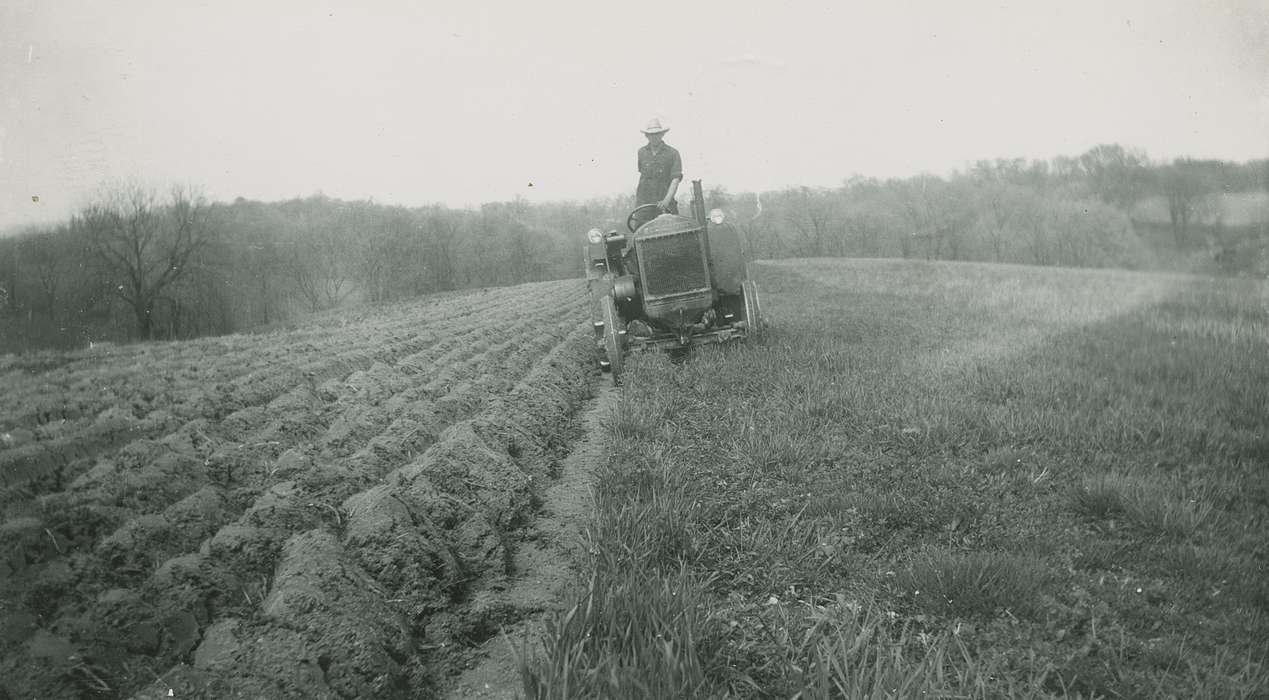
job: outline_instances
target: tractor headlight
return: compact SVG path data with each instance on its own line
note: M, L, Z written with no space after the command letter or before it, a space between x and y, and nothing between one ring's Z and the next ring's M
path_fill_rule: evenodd
M725 215L722 209L716 208L709 211L709 220L715 224L722 224L725 219Z
M603 239L603 235L599 228L592 228L587 233L587 237L590 243L595 244L601 243Z

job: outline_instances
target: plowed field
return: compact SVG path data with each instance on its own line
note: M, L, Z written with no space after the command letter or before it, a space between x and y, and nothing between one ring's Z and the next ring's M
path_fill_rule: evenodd
M0 358L0 665L0 697L332 697L414 697L438 692L462 652L494 635L506 614L486 594L506 581L521 530L531 519L573 431L574 413L590 391L584 285L568 280L486 291L327 318L288 332L92 350L77 353Z

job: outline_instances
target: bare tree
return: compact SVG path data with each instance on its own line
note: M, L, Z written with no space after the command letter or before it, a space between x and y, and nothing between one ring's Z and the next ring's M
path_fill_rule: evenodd
M75 250L70 237L69 227L64 224L54 229L34 232L19 240L24 266L33 278L39 307L43 314L52 321L58 318L58 305L63 301L62 296L65 289L73 283L69 276L69 270L76 262Z
M1164 192L1168 202L1170 220L1177 246L1182 248L1187 242L1190 224L1198 221L1209 206L1207 201L1214 188L1208 165L1203 162L1185 158L1175 160L1164 172L1163 177Z
M1022 187L1002 182L988 182L977 186L977 215L981 230L984 234L995 262L1001 262L1005 260L1021 218L1020 211L1021 203L1030 191Z
M309 311L314 312L336 307L352 293L351 275L352 262L348 257L348 246L336 230L328 225L322 225L313 230L306 236L290 241L291 247L287 263L287 272L295 289L307 304Z
M139 336L147 340L154 337L156 307L169 287L186 275L191 256L209 241L212 232L207 201L190 187L172 186L166 198L162 198L153 190L137 184L124 184L107 189L98 201L82 209L72 220L72 229L89 241L92 250L114 282L113 293L131 309Z
M425 279L425 288L418 291L446 290L454 288L457 284L457 262L455 258L455 250L459 234L456 217L451 213L434 206L422 224L425 242L423 251Z
M962 252L962 233L974 219L964 195L955 191L952 185L934 176L922 175L914 178L890 183L893 197L906 229L896 231L904 258L921 249L927 259L942 258L960 259Z
M833 214L832 194L826 191L810 189L808 186L787 190L784 197L785 216L796 236L796 248L793 252L798 255L821 256L829 252Z
M978 161L973 167L971 175L974 186L973 191L980 229L984 233L995 262L1003 262L1010 238L1010 234L1017 222L1018 201L1021 192L1026 191L1026 186L1017 184L1029 177L1026 161L1019 158L1010 160Z
M288 203L288 227L280 242L286 250L282 256L283 272L291 290L303 301L309 312L316 312L338 306L355 291L356 254L362 221L358 211L371 207L367 205L342 202L318 195Z
M1102 201L1126 212L1130 210L1145 192L1148 181L1147 158L1143 151L1126 148L1118 144L1102 144L1091 149L1079 157L1079 166L1093 195Z
M421 232L413 215L401 208L364 212L364 222L358 227L362 232L358 250L356 270L359 282L369 300L377 303L421 292L422 261Z
M0 316L16 312L19 306L17 287L20 264L19 258L20 250L16 240L12 239L6 240L0 239Z

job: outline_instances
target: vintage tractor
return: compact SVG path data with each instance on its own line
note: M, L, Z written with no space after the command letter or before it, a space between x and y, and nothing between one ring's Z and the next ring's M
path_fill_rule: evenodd
M610 372L615 385L619 380L625 355L635 349L681 350L695 345L743 340L762 328L757 286L749 277L740 234L718 208L706 214L700 180L692 181L691 217L664 213L636 227L636 220L657 204L639 206L626 218L627 234L590 229L584 252L592 308L592 318L600 367Z

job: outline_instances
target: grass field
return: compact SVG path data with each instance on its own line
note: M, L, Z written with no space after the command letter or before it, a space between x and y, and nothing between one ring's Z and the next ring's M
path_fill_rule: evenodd
M749 346L697 351L683 362L646 354L630 361L620 402L607 424L611 456L596 477L597 508L574 606L550 623L545 648L521 667L530 697L1135 697L1228 698L1269 697L1269 282L1256 280L952 263L792 260L755 266L772 328Z

